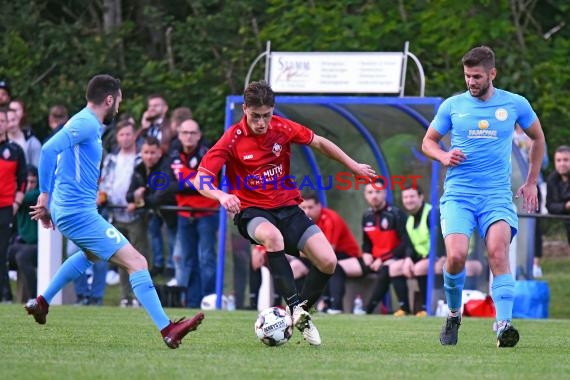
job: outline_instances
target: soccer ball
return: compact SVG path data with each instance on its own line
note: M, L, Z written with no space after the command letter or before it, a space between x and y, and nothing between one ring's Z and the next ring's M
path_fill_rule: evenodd
M260 312L255 323L254 328L257 337L265 344L269 346L278 346L286 343L291 337L293 333L291 316L283 309L278 307L270 307Z

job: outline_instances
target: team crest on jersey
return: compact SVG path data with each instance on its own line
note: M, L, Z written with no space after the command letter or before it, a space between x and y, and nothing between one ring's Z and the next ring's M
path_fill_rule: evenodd
M276 143L274 143L272 150L273 154L278 157L280 156L282 150L282 146L280 144Z
M488 128L489 126L489 122L486 120L480 120L478 124L478 128L484 130Z
M389 224L388 220L386 218L382 218L380 225L383 230L386 230L388 228Z
M7 147L2 153L3 158L6 160L10 158L11 154L10 155L10 151Z
M495 118L500 121L505 121L508 117L508 112L507 110L503 108L500 108L495 111Z

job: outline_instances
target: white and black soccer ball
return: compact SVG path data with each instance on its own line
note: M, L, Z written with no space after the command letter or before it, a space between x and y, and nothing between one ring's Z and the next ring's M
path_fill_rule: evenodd
M291 316L283 309L278 307L270 307L260 312L255 323L254 328L256 335L260 341L269 346L278 346L286 343L291 337L293 333L292 325L293 325Z

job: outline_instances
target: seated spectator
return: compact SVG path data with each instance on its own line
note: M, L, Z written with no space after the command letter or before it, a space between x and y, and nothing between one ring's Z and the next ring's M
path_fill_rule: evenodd
M415 311L416 316L421 317L427 316L426 306L427 298L427 277L429 265L429 254L431 250L431 246L430 231L432 230L431 219L432 214L436 210L429 204L424 201L423 190L418 186L405 188L402 192L402 203L404 208L408 214L406 225L406 229L411 243L412 253L410 257L406 257L403 262L403 272L406 277L417 279L421 302L421 309ZM436 267L441 268L444 257L438 257ZM438 230L438 224L432 227ZM439 214L436 219L439 223Z
M38 231L37 221L32 220L30 216L30 206L35 205L40 192L38 186L38 171L36 167L32 165L27 165L26 172L26 188L22 202L16 214L16 229L17 233L14 241L8 250L8 256L13 257L17 267L19 281L23 281L23 289L21 302L26 302L30 299L36 298L37 288L37 253Z
M402 267L403 261L409 254L410 243L406 230L406 214L397 207L389 205L386 200L387 193L384 181L380 179L375 182L365 185L364 196L370 208L365 212L362 219L363 237L362 249L364 255L368 255L372 262L370 266L371 271L378 274L378 278L370 300L366 308L368 314L372 315L389 290L390 283L393 284L399 303L399 309L393 315L398 316L404 316L411 312L409 302L407 280L403 273Z
M319 199L315 193L303 194L303 202L299 205L304 211L322 231L334 250L337 257L337 265L335 271L329 280L328 285L324 293L324 307L328 314L338 314L342 313L343 298L345 293L345 281L346 277L361 277L369 272L369 266L373 260L370 256L364 257L353 234L342 217L333 210L322 206ZM368 258L368 262L364 261Z
M555 171L548 175L547 182L546 207L551 214L564 215L570 215L570 146L562 145L557 148L554 155L554 161ZM570 244L570 220L564 221L566 229L568 243Z

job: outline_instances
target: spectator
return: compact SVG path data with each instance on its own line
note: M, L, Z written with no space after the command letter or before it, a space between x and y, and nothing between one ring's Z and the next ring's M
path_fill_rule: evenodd
M149 261L149 255L147 231L148 227L143 209L127 210L127 193L129 189L135 166L141 162L137 155L135 139L135 128L134 119L126 119L118 122L116 126L116 143L119 149L117 153L108 153L105 157L101 171L101 180L99 186L98 204L102 209L102 213L131 243ZM139 307L138 300L132 296L132 290L128 273L123 269L119 267L120 291L120 307L126 307L130 306Z
M38 186L38 169L32 165L27 165L26 172L26 188L22 203L19 208L16 215L16 222L17 234L13 243L9 248L8 253L8 257L14 257L17 267L19 281L23 281L23 289L21 302L26 302L30 299L35 298L37 294L37 255L38 225L37 221L32 220L29 214L30 210L30 206L35 205L40 192Z
M140 147L146 137L151 136L157 138L160 142L163 155L169 152L172 135L170 126L170 122L167 117L168 105L165 99L160 95L154 94L147 97L147 108L143 114L141 121L141 127L137 132L137 147Z
M167 190L160 181L171 170L168 157L163 156L159 140L155 137L150 136L145 139L140 152L142 162L135 166L129 189L127 193L128 210L133 211L138 208L145 208L148 213L148 227L152 256L152 272L155 276L163 271L164 263L168 260L172 261L173 246L176 238L176 213L169 211L160 211L160 207L165 205L176 206L175 194ZM166 224L168 237L169 257L165 258L163 250L162 224Z
M48 118L48 125L50 129L48 135L44 141L44 143L62 128L69 119L68 109L64 106L58 104L51 107L49 111Z
M22 132L21 136L23 136L23 145L21 145L24 150L27 163L36 166L39 164L39 157L41 149L41 143L33 131L31 126L27 122L27 117L25 104L23 100L18 98L10 102L10 109L15 111L15 114L19 130ZM10 122L10 114L9 116L9 124Z
M328 314L338 314L342 313L343 307L342 308L345 291L345 281L346 277L361 277L367 274L370 270L369 266L372 262L371 255L363 256L359 246L353 234L341 216L333 210L322 206L319 199L315 193L303 194L303 202L299 205L304 211L322 231L334 250L337 258L337 265L333 274L329 280L324 299L326 305L328 297L328 307L325 307Z
M199 125L196 121L189 119L181 123L178 130L178 138L180 142L180 150L173 150L171 158L171 191L176 192L177 206L196 208L196 211L178 211L176 242L174 252L174 257L176 284L188 288L187 305L192 308L199 307L201 301L204 296L215 293L217 261L216 243L219 220L218 202L200 194L191 183L191 179L196 175L196 171L203 157L210 148L203 139Z
M547 177L547 184L546 207L551 214L564 215L570 215L570 209L570 146L562 145L556 149L554 156L554 164L555 170ZM570 244L570 221L566 219L565 224L568 244Z
M406 230L410 240L412 250L412 254L402 262L404 275L409 278L416 278L421 298L421 309L416 311L416 316L421 317L427 316L426 308L427 294L427 277L429 265L429 254L431 250L430 231L432 230L431 219L432 213L437 211L429 204L424 201L423 190L418 186L406 188L402 191L402 203L404 208L408 214L406 225ZM437 260L436 268L441 268L445 258L440 256ZM439 221L439 214L435 219ZM432 228L438 229L437 225Z
M362 250L365 255L371 255L370 270L378 274L378 278L370 300L366 309L367 314L372 314L388 292L391 281L399 301L399 309L393 315L398 316L403 316L410 313L407 280L403 274L402 265L403 261L409 254L409 239L406 232L406 214L397 207L388 205L386 201L386 190L384 180L378 179L374 183L366 184L364 192L365 198L370 207L364 214L362 219L363 237Z
M1 80L0 81L0 108L8 107L11 100L11 92L9 84L7 80L3 79Z
M12 302L13 298L9 283L7 263L7 251L12 229L12 221L14 216L22 205L26 183L26 167L24 153L19 145L9 140L7 134L8 117L6 109L0 109L0 152L3 152L0 156L0 302Z
M178 137L178 129L182 122L187 120L192 119L192 112L190 108L186 107L179 107L174 109L171 115L170 122L171 131L172 139L170 145L170 150L180 151L181 147L180 145L180 141Z

